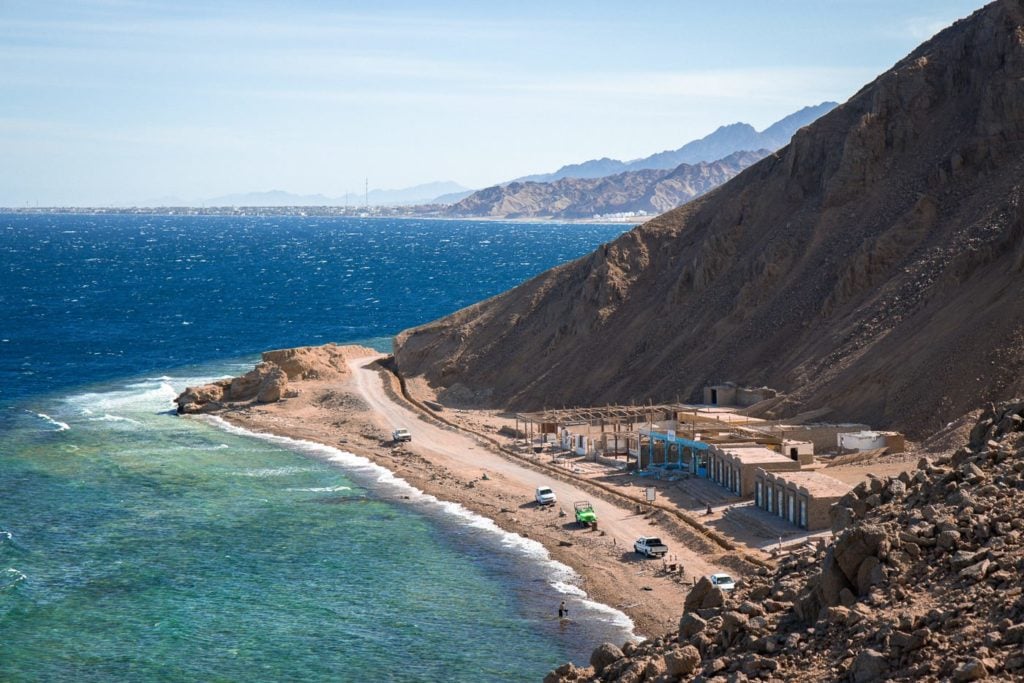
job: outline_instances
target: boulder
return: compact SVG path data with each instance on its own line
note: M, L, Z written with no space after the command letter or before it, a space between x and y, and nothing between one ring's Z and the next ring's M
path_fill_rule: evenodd
M672 649L666 652L664 656L666 672L671 676L687 676L696 671L700 664L701 659L700 654L696 648L690 645Z
M679 624L679 628L678 639L681 644L688 641L692 636L704 631L707 626L707 622L698 615L692 612L684 612Z
M885 576L882 570L881 561L876 557L869 555L861 564L858 570L857 579L857 586L858 594L862 596L867 594L873 586L882 584L885 580Z
M192 414L204 412L219 407L224 397L225 383L215 383L196 387L189 387L173 400L178 406L177 410L178 414Z
M970 658L960 666L953 672L953 680L961 682L980 680L988 677L989 672L985 665L980 659L974 658Z
M620 648L611 643L604 643L596 648L592 653L590 659L590 663L594 668L596 674L599 675L609 666L624 656Z
M872 649L865 649L858 654L851 667L850 674L853 683L866 683L883 680L888 669L887 657Z
M747 616L737 611L729 611L723 617L723 621L720 633L720 639L723 645L727 647L738 640L741 635L746 631L749 620Z
M877 555L881 544L887 540L887 534L884 528L874 525L865 524L848 530L837 540L834 549L835 560L851 585L856 581L860 565L867 557Z
M284 370L277 366L273 366L263 379L259 387L256 400L261 403L267 403L279 401L284 397L287 390L288 377Z
M721 607L725 601L725 596L722 591L711 583L709 578L703 576L700 581L694 586L688 594L684 602L684 613L697 610Z

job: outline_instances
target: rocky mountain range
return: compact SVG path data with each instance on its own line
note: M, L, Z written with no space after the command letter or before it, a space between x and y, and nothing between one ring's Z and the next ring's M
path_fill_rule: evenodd
M841 105L795 135L790 143L717 189L631 231L582 258L542 274L512 290L396 337L395 358L404 375L424 375L445 400L470 400L479 405L521 409L653 400L696 399L706 382L724 380L774 388L785 394L769 414L780 415L827 407L835 417L902 429L912 436L931 431L980 404L1024 393L1024 9L1020 0L999 0L936 35Z
M630 171L649 169L672 170L683 164L695 164L722 159L736 152L763 149L774 151L787 144L797 130L809 124L838 105L834 102L824 102L818 105L806 107L783 118L760 132L748 123L738 122L721 126L707 136L687 143L675 150L668 150L630 161L621 161L607 157L564 166L553 173L529 175L512 182L551 182L566 178L598 178Z
M478 191L454 204L447 213L453 216L576 218L623 212L641 212L654 215L672 209L711 190L770 153L767 149L756 151L735 152L727 157L710 163L682 164L671 170L650 170L628 171L601 178L564 178L551 182L515 182Z

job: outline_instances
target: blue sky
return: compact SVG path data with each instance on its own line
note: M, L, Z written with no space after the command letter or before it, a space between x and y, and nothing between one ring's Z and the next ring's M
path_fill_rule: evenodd
M365 176L373 188L396 188L449 179L474 188L596 157L635 158L680 145L733 121L747 121L759 129L803 106L829 100L843 101L935 32L981 5L960 0L790 0L731 2L407 2L145 2L132 0L0 1L0 206L123 204L170 196L193 200L230 193L275 189L332 196L361 192Z

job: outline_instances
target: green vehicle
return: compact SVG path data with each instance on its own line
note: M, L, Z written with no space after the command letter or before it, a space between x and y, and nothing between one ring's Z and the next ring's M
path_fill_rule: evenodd
M576 522L582 526L594 526L597 522L597 517L590 502L588 501L578 501L574 503L575 511Z

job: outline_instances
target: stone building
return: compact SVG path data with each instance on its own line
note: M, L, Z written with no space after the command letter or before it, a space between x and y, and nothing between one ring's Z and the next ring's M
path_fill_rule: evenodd
M727 446L723 447L713 446L708 451L708 464L707 477L742 498L750 498L754 493L755 473L760 469L771 471L798 471L802 467L800 462L768 448L757 446Z
M761 468L754 475L754 500L757 507L784 519L798 527L812 531L830 527L830 507L851 490L851 486L831 477L815 471L799 471L793 472L771 471Z

